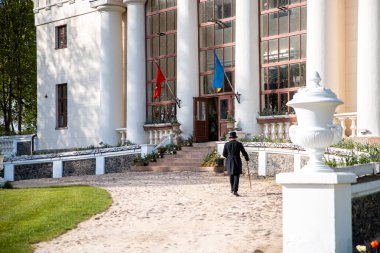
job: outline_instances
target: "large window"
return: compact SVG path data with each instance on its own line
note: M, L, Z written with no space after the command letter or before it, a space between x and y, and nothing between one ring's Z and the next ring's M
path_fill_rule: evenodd
M61 84L57 85L57 128L60 128L67 127L67 84Z
M55 30L55 37L56 39L55 48L58 49L66 48L67 46L67 26L65 25L61 26L57 26Z
M176 106L175 102L176 86L176 0L148 0L146 6L146 27L147 67L147 123L157 123L170 122L176 115ZM156 63L158 64L162 72L167 79L167 83L163 82L162 85L161 95L158 99L153 99L154 92L156 85L156 76L157 70Z
M261 110L262 114L284 114L289 113L291 109L286 106L286 104L300 87L305 85L306 69L306 43L307 11L306 0L260 0L260 36L261 58Z
M201 96L216 93L228 92L232 91L231 87L225 77L222 90L218 91L213 87L213 83L215 63L213 51L214 49L223 66L232 86L234 86L235 60L235 0L199 0L199 24L200 68L200 80L199 93Z

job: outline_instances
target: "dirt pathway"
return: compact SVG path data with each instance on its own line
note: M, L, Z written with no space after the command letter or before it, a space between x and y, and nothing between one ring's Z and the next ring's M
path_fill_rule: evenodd
M100 176L70 177L59 179L45 179L21 181L13 183L17 187L44 186L61 184L87 184L104 188L109 191L113 199L113 204L107 211L79 224L78 227L48 242L39 243L36 247L36 253L87 253L154 252L197 252L208 253L251 252L280 253L282 249L282 227L281 188L272 180L257 179L252 181L252 189L249 188L248 179L243 177L240 184L240 191L241 197L235 197L229 192L228 177L215 175L210 173L176 172L166 173L134 173L110 174Z

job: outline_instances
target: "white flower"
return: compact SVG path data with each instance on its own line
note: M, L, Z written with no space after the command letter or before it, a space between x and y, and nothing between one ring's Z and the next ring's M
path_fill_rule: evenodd
M357 245L356 248L358 251L358 252L362 252L365 253L366 251L366 246L362 245Z

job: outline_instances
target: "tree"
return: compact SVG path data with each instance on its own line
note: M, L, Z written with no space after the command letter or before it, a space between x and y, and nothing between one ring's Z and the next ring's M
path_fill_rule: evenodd
M0 134L10 135L11 134L27 132L35 132L36 128L36 90L37 86L36 75L36 30L34 23L33 2L30 0L0 0Z

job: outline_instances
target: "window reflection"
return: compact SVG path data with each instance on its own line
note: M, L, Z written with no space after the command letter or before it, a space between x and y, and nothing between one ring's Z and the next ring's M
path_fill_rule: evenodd
M300 87L305 85L306 65L306 53L307 36L305 32L307 25L307 5L305 0L260 0L260 54L261 72L260 84L262 99L261 110L274 114L283 114L292 111L288 108L284 108L285 104L291 97L291 93L296 91Z
M149 123L156 123L169 122L175 117L176 109L174 98L176 93L176 12L176 0L148 0L146 4L146 35L147 75L146 73L147 81L147 119ZM161 96L153 101L153 96L156 85L155 80L157 71L156 62L158 63L161 70L166 78L166 82L162 83Z

